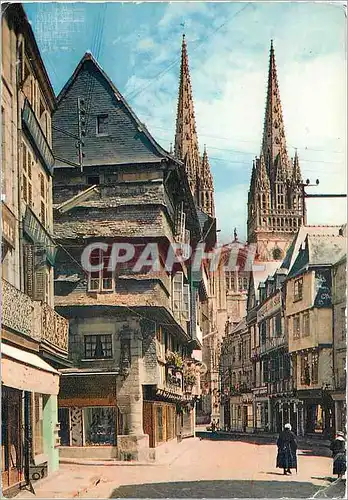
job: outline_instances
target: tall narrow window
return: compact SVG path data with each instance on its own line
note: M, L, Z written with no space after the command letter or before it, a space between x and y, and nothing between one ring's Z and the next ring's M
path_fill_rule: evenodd
M309 311L305 311L303 314L303 322L302 335L303 337L311 335L310 334L310 324L309 315Z
M190 319L190 286L187 284L186 283L183 287L183 311L184 319L187 321L191 320Z
M293 317L293 338L296 339L300 338L300 317L301 316L297 315Z
M108 134L108 116L107 114L97 115L97 135L100 136L107 136Z
M102 268L100 270L89 273L88 286L88 291L112 291L114 288L114 282L113 271L108 269L111 249L111 247L107 252L103 252L99 249L96 249L91 252L90 261L92 266L99 266Z
M294 281L294 301L297 301L302 299L303 295L303 278L299 278Z

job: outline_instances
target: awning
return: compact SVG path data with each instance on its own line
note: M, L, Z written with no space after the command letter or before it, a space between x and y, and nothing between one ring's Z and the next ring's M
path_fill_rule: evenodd
M2 383L6 386L22 390L44 394L50 394L57 395L59 391L59 372L43 360L37 355L14 347L6 344L1 343L1 367Z

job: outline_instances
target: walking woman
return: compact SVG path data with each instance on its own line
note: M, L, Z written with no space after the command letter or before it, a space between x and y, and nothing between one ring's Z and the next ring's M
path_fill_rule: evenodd
M283 468L284 472L284 475L291 474L291 469L297 469L297 444L295 436L291 430L291 423L286 423L284 429L279 435L277 442L278 451L277 455L276 466L278 468Z
M338 478L342 478L342 477L346 471L346 441L343 432L339 431L336 434L336 436L331 445L330 448L332 452L333 460L333 474L338 476Z

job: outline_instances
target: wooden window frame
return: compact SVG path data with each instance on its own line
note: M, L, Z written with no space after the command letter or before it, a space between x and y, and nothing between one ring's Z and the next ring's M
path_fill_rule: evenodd
M303 277L302 277L294 280L294 302L302 300L303 296Z
M113 359L113 339L111 333L95 333L91 334L84 334L84 342L83 344L84 348L84 356L83 360L96 360ZM108 355L99 356L91 355L86 351L90 351L92 354L94 342L95 343L94 352L97 348L99 341L102 349L108 352ZM93 346L89 349L86 349L88 345ZM92 341L92 338L95 338L95 342ZM91 342L87 342L88 339Z
M113 292L115 288L115 270L109 271L107 269L109 263L111 247L108 253L103 252L101 249L97 249L93 250L91 257L91 263L93 260L95 265L103 261L104 266L102 270L88 273L87 287L87 291L97 293ZM106 280L110 280L110 286L105 286ZM92 286L92 283L96 284L98 286Z
M104 137L109 136L109 114L107 113L102 113L96 116L96 136L99 137ZM106 119L106 132L100 132L100 120L102 119Z

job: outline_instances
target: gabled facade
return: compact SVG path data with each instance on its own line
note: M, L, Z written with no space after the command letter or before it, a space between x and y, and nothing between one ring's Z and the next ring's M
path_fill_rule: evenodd
M55 170L54 187L55 217L55 234L62 247L57 256L58 263L55 278L56 304L70 323L70 344L69 355L75 367L62 372L62 387L59 399L61 429L64 436L61 451L64 456L82 455L95 457L97 453L122 459L142 459L154 457L155 446L179 435L192 435L194 419L193 410L195 398L199 396L199 369L191 354L202 347L197 335L200 325L196 304L202 276L194 276L184 262L169 270L164 266L171 244L189 243L194 246L202 237L201 227L183 164L159 146L91 55L87 52L58 97L58 107L53 119L55 130L53 140L55 156L61 159ZM85 105L83 168L72 167L81 152L76 149L75 139L64 133L79 134L78 106ZM92 253L93 262L102 264L98 272L87 272L81 265L81 255L89 243L106 245L105 250ZM111 245L115 243L133 248L132 260L109 268ZM156 271L147 265L135 266L149 243L160 263ZM102 430L95 428L98 420Z
M284 257L287 249L299 227L305 223L305 214L303 188L298 156L296 151L294 159L290 159L287 151L283 118L273 43L272 41L270 53L267 95L262 146L259 158L256 158L253 164L248 200L248 243L257 243L257 253L259 260L264 261L276 260L281 261Z
M55 97L39 52L31 27L22 4L3 4L2 17L2 162L1 166L2 268L1 368L2 382L2 487L5 495L12 495L22 484L46 475L58 468L58 449L59 443L57 413L57 396L59 389L59 375L58 368L67 366L68 322L54 311L53 272L56 245L53 239L52 184L53 164L51 126L51 116L56 104Z
M342 236L336 236L312 235L308 234L294 261L286 280L286 319L289 350L291 354L294 374L294 382L298 398L303 401L303 414L301 418L303 425L302 433L308 434L320 432L327 436L331 436L334 428L334 405L331 394L334 389L333 350L332 271L333 260L346 255L346 238Z

